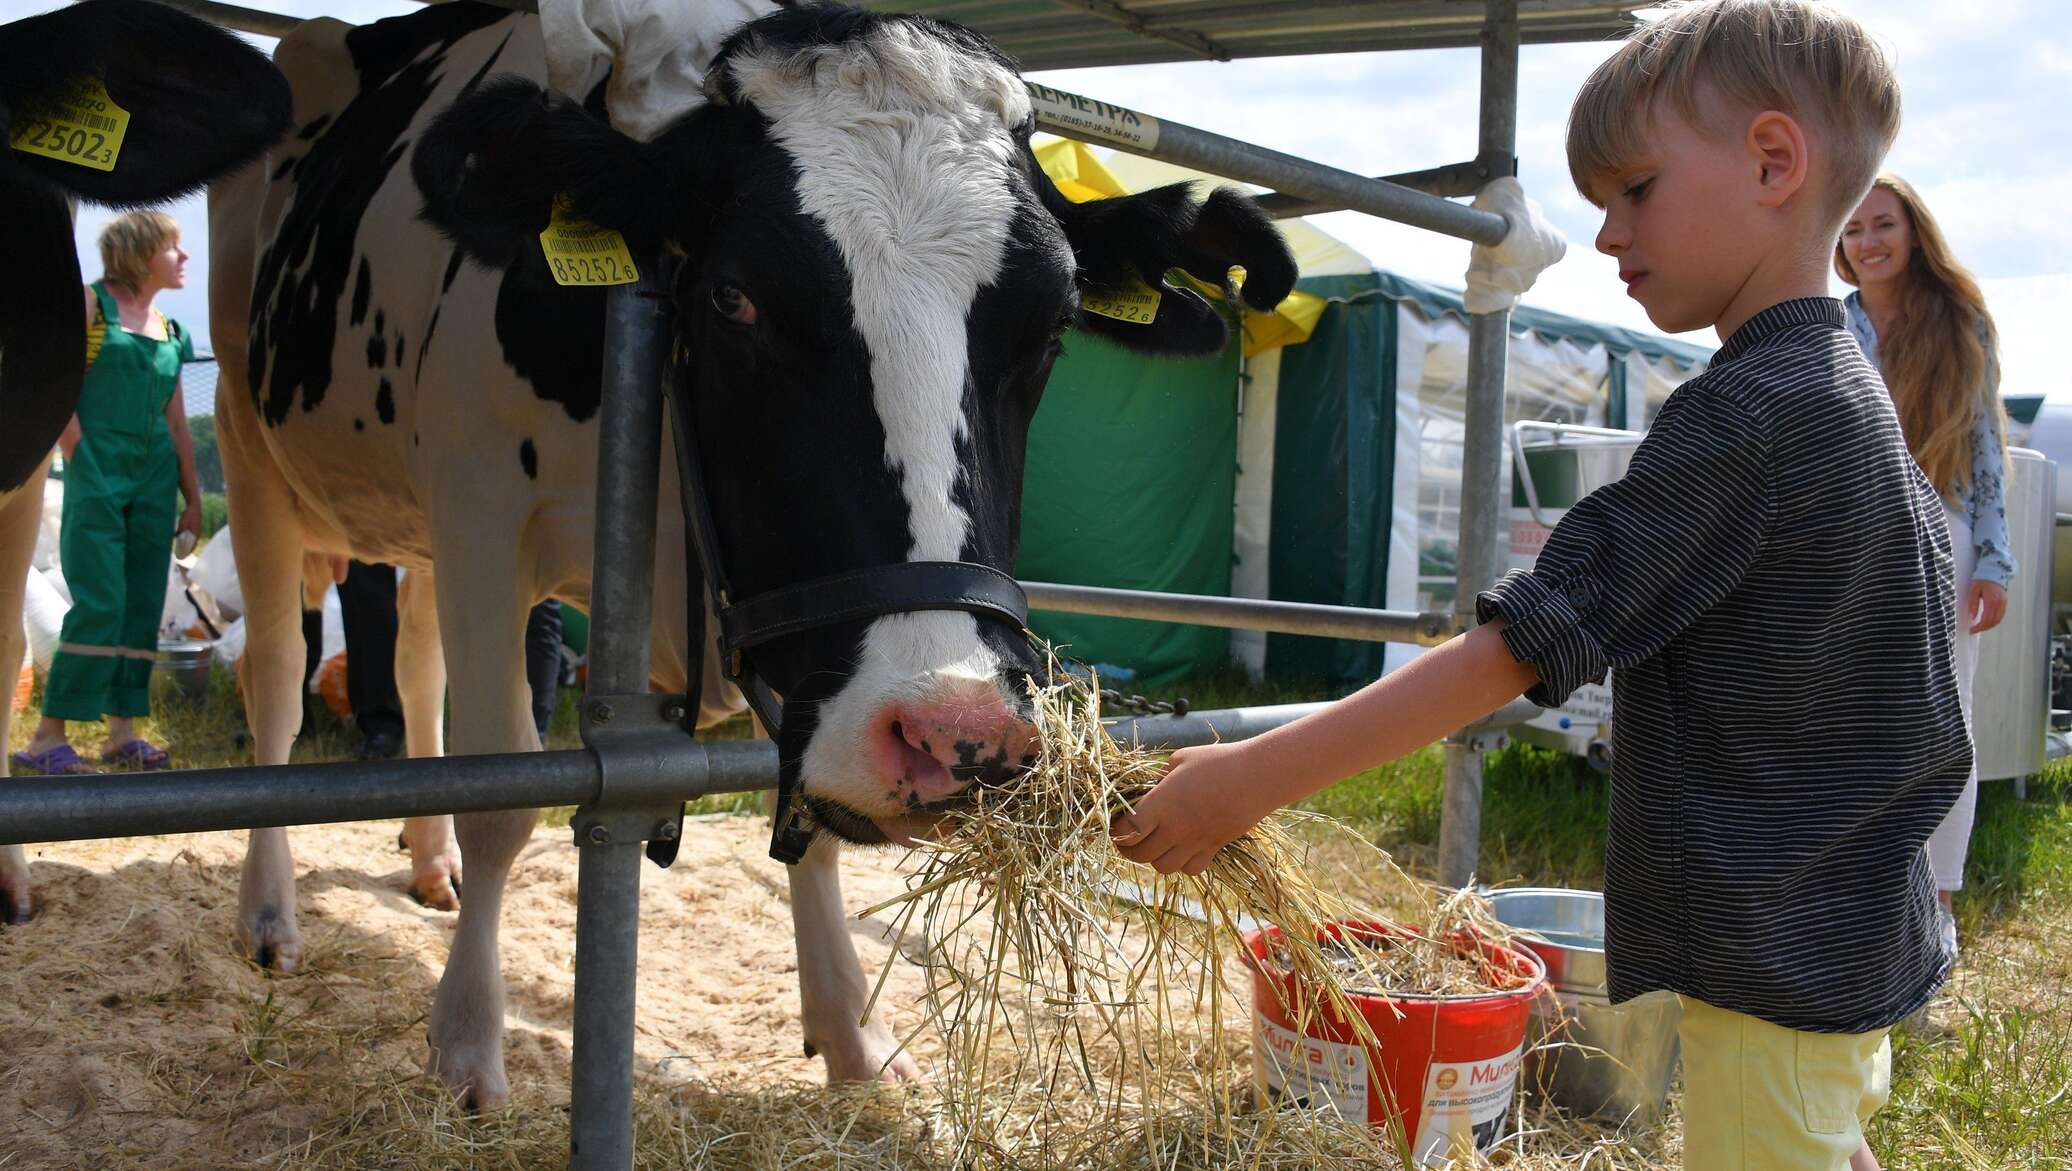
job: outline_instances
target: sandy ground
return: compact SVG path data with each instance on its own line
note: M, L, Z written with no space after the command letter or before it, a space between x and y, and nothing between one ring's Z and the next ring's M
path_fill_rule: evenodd
M280 1165L308 1161L327 1135L349 1127L368 1085L417 1078L425 1052L423 1018L447 951L454 917L422 909L405 892L408 858L395 849L395 824L367 823L294 830L308 970L289 978L268 976L244 961L233 938L243 834L222 833L60 844L30 848L41 913L25 928L0 930L0 1169ZM802 1057L794 953L784 872L766 856L767 822L723 815L687 823L680 861L666 872L644 864L638 1055L647 1082L698 1078L759 1085L823 1079L821 1062ZM503 919L508 1067L516 1110L566 1109L577 862L566 828L541 826L513 874ZM853 911L903 890L896 852L852 851L844 860L846 903ZM901 962L891 973L880 1008L899 1036L914 1031L922 972ZM889 956L888 925L858 920L854 941L872 979Z

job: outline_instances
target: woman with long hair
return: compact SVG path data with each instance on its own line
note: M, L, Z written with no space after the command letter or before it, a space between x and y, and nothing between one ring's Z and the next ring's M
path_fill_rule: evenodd
M1956 570L1956 649L1961 700L1970 721L1977 636L1997 625L2005 613L2007 585L2017 568L2009 543L2005 506L2006 418L1999 398L1998 337L1975 278L1954 257L1941 230L1913 187L1899 176L1883 173L1845 225L1834 254L1837 274L1858 290L1845 299L1849 324L1868 357L1881 369L1915 460L1945 500ZM1927 844L1945 914L1945 940L1955 950L1952 892L1960 888L1976 802L1976 765L1958 802Z

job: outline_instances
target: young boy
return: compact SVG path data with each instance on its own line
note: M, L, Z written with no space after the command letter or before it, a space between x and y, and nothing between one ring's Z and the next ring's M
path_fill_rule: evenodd
M1900 98L1887 58L1854 20L1806 0L1717 0L1679 6L1641 29L1585 83L1572 113L1567 144L1575 183L1606 215L1596 242L1657 326L1672 332L1713 326L1724 343L1708 371L1674 392L1623 477L1570 509L1531 571L1515 571L1477 600L1481 625L1325 711L1252 740L1178 752L1165 779L1113 827L1122 853L1165 872L1193 872L1272 809L1436 739L1523 693L1547 707L1616 667L1616 740L1605 886L1612 999L1668 988L1683 999L1685 1167L1785 1171L1875 1167L1860 1128L1887 1095L1890 1027L1926 1002L1947 975L1923 844L1960 792L1972 752L1953 674L1950 563L1942 505L1911 459L1887 392L1824 291L1837 228L1867 189L1898 128Z

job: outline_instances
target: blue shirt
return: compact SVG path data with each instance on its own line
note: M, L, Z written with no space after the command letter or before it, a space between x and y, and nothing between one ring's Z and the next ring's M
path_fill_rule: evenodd
M1968 519L1975 550L1974 581L1990 581L2005 588L2019 568L2011 550L2005 507L2005 463L2000 434L1993 418L1983 413L1977 418L1971 437L1972 475L1953 506ZM1873 366L1879 363L1877 333L1856 292L1851 292L1844 300L1849 328ZM1988 354L1987 379L1997 393L1998 370Z

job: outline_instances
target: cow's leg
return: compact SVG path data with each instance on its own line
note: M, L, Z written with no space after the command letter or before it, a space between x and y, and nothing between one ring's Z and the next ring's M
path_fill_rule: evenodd
M305 648L302 621L303 577L302 535L288 486L263 449L232 455L232 447L258 446L257 436L241 437L235 425L221 425L228 503L237 523L233 551L245 605L247 685L244 697L248 727L253 737L256 765L287 764L303 715ZM300 965L302 947L296 915L294 866L285 828L251 830L241 876L238 930L248 956L261 966L293 973Z
M404 714L407 755L413 758L442 756L446 669L441 643L435 579L429 571L410 570L405 575L398 592L399 625L396 652L397 687ZM403 835L412 857L411 895L426 906L449 911L459 908L463 862L450 815L405 819Z
M877 1009L870 1021L859 1024L872 991L851 939L840 886L838 840L823 832L798 864L787 867L797 950L805 1044L808 1056L817 1051L825 1060L830 1081L895 1080L918 1078L920 1071L912 1056L900 1049Z
M5 687L0 687L0 778L7 776L7 750L13 717L12 694L24 653L23 618L26 583L42 510L43 487L50 463L47 458L24 485L0 500L0 670ZM0 846L0 925L25 923L34 912L25 853L19 845Z
M533 602L532 585L515 537L522 524L482 513L466 515L475 505L456 490L461 517L434 518L435 562L448 567L438 590L438 614L452 694L452 751L460 755L535 750L538 746L522 658L526 614ZM492 1110L509 1096L503 1061L504 990L497 948L502 899L511 866L537 821L537 810L465 814L454 819L469 878L452 947L428 1023L430 1066L468 1108Z
M258 765L286 764L303 716L305 646L302 627L303 533L291 489L266 445L251 393L247 347L256 245L254 233L270 163L263 159L211 185L209 201L211 254L209 295L212 335L218 362L217 427L229 509L235 520L234 557L244 599L247 639L243 673L247 719ZM284 829L252 830L240 885L239 934L251 958L288 972L300 965L301 943L296 924L293 866Z

